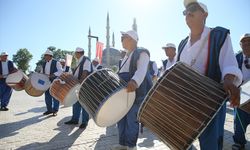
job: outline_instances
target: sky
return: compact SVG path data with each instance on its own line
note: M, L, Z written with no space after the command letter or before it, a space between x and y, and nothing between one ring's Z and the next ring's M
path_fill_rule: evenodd
M89 27L91 27L92 36L98 36L100 42L106 43L106 23L107 13L109 13L110 21L110 34L115 33L115 49L123 49L120 40L121 35L119 31L127 31L132 29L133 19L136 18L139 38L138 45L147 48L151 54L151 59L157 62L158 68L162 65L160 61L166 59L162 46L169 42L176 44L176 46L188 35L190 31L185 22L185 17L181 14L184 9L183 0L0 0L0 52L5 51L9 53L9 59L11 60L13 55L21 48L26 48L32 53L33 57L30 63L31 67L30 70L34 70L36 63L49 46L54 46L63 50L69 50L74 51L76 47L80 47L84 48L87 56L88 44L88 38L87 38ZM209 13L206 23L207 27L212 27L221 26L230 29L230 33L235 54L240 50L239 39L245 33L250 33L250 0L199 0L207 5ZM92 43L92 55L91 59L94 59L95 49L95 41L93 38Z

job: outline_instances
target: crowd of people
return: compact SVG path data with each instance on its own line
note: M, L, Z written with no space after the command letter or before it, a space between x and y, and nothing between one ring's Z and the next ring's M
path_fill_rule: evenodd
M162 62L162 67L158 70L156 63L150 59L150 52L145 48L141 48L137 45L139 38L137 32L132 30L125 32L121 32L121 40L124 50L121 50L121 59L118 65L119 69L117 73L123 80L127 82L127 92L135 92L135 101L128 113L117 123L119 136L119 144L111 147L111 149L116 150L128 149L129 150L137 150L136 146L139 132L139 123L137 119L137 115L139 108L147 94L149 90L165 71L172 67L177 62L184 62L200 73L219 83L223 84L223 88L230 96L228 101L235 111L234 126L234 134L233 138L235 143L231 146L233 150L239 150L243 149L247 141L245 135L246 129L250 122L250 114L238 108L240 104L240 85L250 80L250 33L246 33L241 37L239 42L242 50L236 57L233 50L229 29L218 27L211 28L206 26L206 20L208 16L208 9L206 5L197 1L184 0L185 10L182 12L185 17L186 23L190 31L189 35L182 40L177 48L174 43L168 43L161 48L165 51L167 59ZM99 58L95 58L92 62L89 58L85 56L83 48L77 47L74 54L77 61L77 67L73 69L65 65L65 59L63 58L58 61L53 58L53 52L47 50L44 54L45 62L42 67L41 73L48 75L51 82L61 75L64 71L70 73L80 82L93 72L103 68L100 63ZM226 102L199 137L200 147L201 150L223 150L224 125L226 113ZM8 60L8 53L2 52L0 58L0 89L1 111L8 111L7 107L12 93L12 88L7 85L5 81L6 77L17 70L11 60ZM64 124L71 125L75 125L79 123L80 116L82 116L80 128L86 128L89 120L89 114L77 101L72 107L72 118ZM49 88L45 93L45 103L48 110L42 114L56 116L59 109L59 101L50 95Z

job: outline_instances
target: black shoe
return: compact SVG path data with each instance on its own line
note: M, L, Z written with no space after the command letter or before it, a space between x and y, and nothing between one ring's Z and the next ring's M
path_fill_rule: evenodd
M78 127L81 129L85 129L87 126L87 124L83 123Z
M73 125L79 124L78 123L78 121L77 121L69 120L71 121L64 122L64 124Z
M232 150L244 150L245 149L245 145L241 145L241 144L236 143L232 145Z
M52 115L55 116L57 116L57 112L59 111L54 111Z
M2 107L1 106L0 111L7 111L10 110L6 107Z
M44 115L48 115L54 113L50 111L47 111L42 114Z

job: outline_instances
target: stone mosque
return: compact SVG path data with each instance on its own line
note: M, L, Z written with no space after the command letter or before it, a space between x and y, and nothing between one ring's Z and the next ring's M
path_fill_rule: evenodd
M102 61L102 66L110 68L114 67L118 67L118 63L121 58L120 54L120 50L116 49L115 48L115 40L114 33L113 31L112 38L112 45L110 45L110 28L109 17L109 13L107 14L106 33L106 46L103 50ZM137 31L137 27L136 20L134 17L132 28L133 30ZM91 41L89 37L89 58L91 58ZM91 31L89 28L89 35L91 35Z

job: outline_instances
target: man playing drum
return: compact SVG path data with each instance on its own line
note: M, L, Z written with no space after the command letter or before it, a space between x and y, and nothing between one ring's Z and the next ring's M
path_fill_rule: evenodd
M57 77L61 75L62 73L62 67L60 63L54 59L53 58L53 52L49 50L47 50L44 54L45 63L42 66L41 74L42 73L48 75L49 78L51 82ZM53 116L56 116L59 109L59 101L52 97L48 89L45 93L45 102L47 109L47 111L42 114L45 115L53 114Z
M62 67L62 71L65 72L73 73L72 72L70 66L66 66L65 63L66 63L65 59L59 59L59 61Z
M93 72L93 68L90 60L88 57L84 56L84 49L79 47L77 47L75 51L75 57L77 58L78 62L78 64L76 68L73 73L74 77L78 79L80 83L91 73ZM78 100L73 106L72 112L73 110L73 114L72 119L64 123L69 125L74 124L78 124L81 112L82 112L82 124L78 127L84 129L87 127L89 119L89 115L86 111L81 105L79 102Z
M237 62L233 51L229 30L221 27L212 28L214 29L209 28L205 25L208 14L208 10L206 5L195 0L184 0L185 11L184 9L183 14L185 16L186 22L191 32L190 32L189 36L182 40L178 48L177 61L181 61L186 63L196 70L202 74L207 76L217 82L223 82L224 90L230 94L230 98L231 106L239 106L240 92L237 86L239 86L242 80L242 75L237 65ZM226 104L224 104L221 109L206 128L199 138L200 146L201 150L215 150L222 149L223 145L224 124L226 112Z
M175 44L171 43L167 43L165 47L164 45L162 48L165 52L165 53L168 58L169 59L164 60L163 63L163 70L162 70L163 72L169 68L173 65L174 65L176 61L176 56L175 58L176 54L176 48Z
M235 108L234 125L234 135L233 137L235 144L232 145L232 149L235 150L239 150L244 149L246 142L245 134L246 132L247 127L250 123L250 114L238 108ZM238 54L236 56L239 68L242 70L243 78L243 82L246 81L250 82L250 33L247 33L243 35L240 40L240 46L241 46L243 51Z
M12 93L12 88L7 85L6 83L6 79L7 75L11 73L16 71L16 69L12 61L8 60L8 56L7 52L2 52L0 58L0 96L1 104L0 111L8 111L8 109L7 107L11 97Z
M125 57L123 59L119 70L118 75L128 83L127 88L127 92L131 92L136 91L136 96L135 101L128 113L118 122L119 141L119 145L115 145L110 149L115 150L124 149L133 150L137 150L136 145L138 137L139 129L139 123L137 119L137 113L139 108L149 89L152 85L152 81L149 74L148 70L149 58L150 55L147 49L137 47L138 36L136 31L131 30L126 32L121 32L122 36L121 37L121 41L124 49L128 50Z

